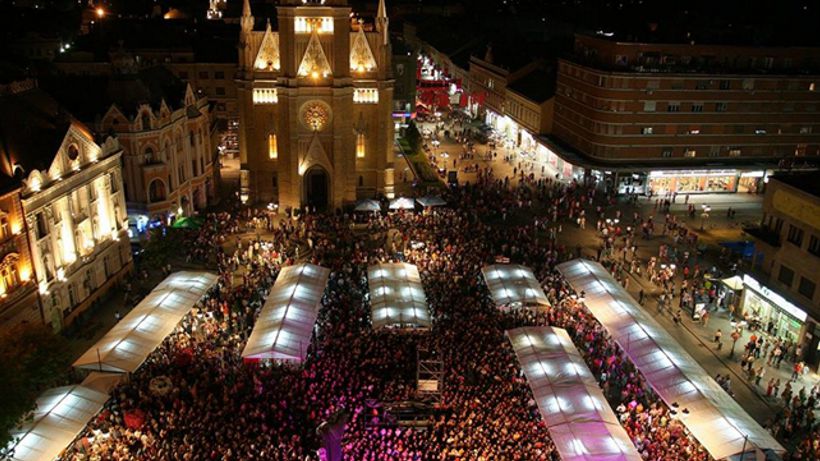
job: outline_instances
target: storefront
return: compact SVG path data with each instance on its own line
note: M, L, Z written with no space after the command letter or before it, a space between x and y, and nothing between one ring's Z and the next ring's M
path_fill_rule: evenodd
M663 195L669 193L688 193L692 194L703 193L733 193L737 191L738 181L740 173L736 170L682 170L678 171L654 171L649 173L647 185L649 190L655 195Z
M748 314L759 323L761 329L773 335L796 342L802 339L803 330L807 319L807 313L771 290L761 284L756 279L744 273L743 280L744 289L738 312L742 315Z

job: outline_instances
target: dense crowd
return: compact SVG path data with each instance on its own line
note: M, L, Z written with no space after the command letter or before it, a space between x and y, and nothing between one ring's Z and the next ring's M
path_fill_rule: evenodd
M133 376L114 390L111 400L62 460L316 460L320 441L315 428L342 412L349 418L343 442L344 459L354 461L559 460L504 331L523 325L555 325L568 330L636 446L646 460L708 460L708 455L671 414L597 322L554 271L555 264L578 254L558 243L562 223L579 223L596 204L606 206L614 200L591 187L542 179L512 187L509 178L495 179L490 171L480 171L478 183L447 191L449 207L417 213L400 212L353 217L346 214L303 214L297 219L282 220L267 211L234 210L208 216L202 228L189 237L188 259L218 270L219 284ZM302 260L332 269L306 362L300 365L242 361L241 352L264 300L281 267ZM405 261L418 265L434 322L430 332L374 331L370 323L366 273L369 263ZM547 311L505 313L495 308L480 275L481 267L501 257L533 267L553 305ZM398 426L384 404L416 399L416 353L421 348L437 351L444 369L441 399L432 406L421 429Z

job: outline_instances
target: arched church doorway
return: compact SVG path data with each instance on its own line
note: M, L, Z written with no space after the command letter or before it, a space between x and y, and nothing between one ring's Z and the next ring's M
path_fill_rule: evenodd
M319 209L325 209L329 203L329 183L330 179L325 169L319 166L314 166L307 171L304 177L305 203L309 206Z

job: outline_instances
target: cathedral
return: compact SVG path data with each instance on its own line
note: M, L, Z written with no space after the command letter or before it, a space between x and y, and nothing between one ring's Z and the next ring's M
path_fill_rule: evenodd
M240 42L238 95L240 114L241 193L243 201L278 204L281 209L309 206L320 208L336 208L359 199L380 194L392 197L394 192L394 165L392 108L394 87L385 0L380 0L374 25L355 19L346 0L280 0L275 25L268 20L263 30L255 30L249 0L244 0Z

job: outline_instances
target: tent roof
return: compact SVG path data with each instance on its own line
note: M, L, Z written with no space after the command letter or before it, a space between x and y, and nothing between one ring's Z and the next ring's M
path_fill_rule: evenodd
M735 401L709 375L615 280L604 267L591 261L577 259L559 265L558 269L576 292L584 291L584 302L592 313L627 354L650 385L667 405L677 402L681 409L688 409L689 413L679 419L715 459L723 459L741 453L745 444L748 452L753 448L783 453L785 449ZM748 436L748 443L744 444L744 436Z
M483 267L482 273L496 307L509 306L531 306L535 305L550 306L547 298L540 284L531 269L521 265L497 264Z
M18 431L13 431L11 435L15 439L20 438L19 442L10 444L14 449L13 461L49 461L54 459L73 441L86 425L102 408L109 395L81 385L74 385L50 389L42 393L36 401L37 407L32 421L26 424Z
M368 266L368 278L373 327L377 329L386 327L415 328L431 328L431 322L425 294L417 267L408 263L382 264Z
M426 197L417 198L416 200L421 206L426 207L432 207L443 206L448 203L442 198L437 196L424 196Z
M102 338L73 363L75 367L100 371L127 373L135 371L156 348L173 330L180 321L192 308L217 282L217 276L208 272L184 271L171 274L155 288Z
M393 210L402 209L411 209L409 210L415 209L415 200L409 198L401 197L395 199L391 201L389 205L389 209Z
M241 356L249 358L303 361L310 343L313 329L330 273L329 269L310 264L299 264L283 268L280 272L272 289L266 300Z
M371 211L369 212L377 211L381 211L381 204L377 200L369 199L364 199L357 202L354 211Z
M562 460L580 461L585 460L642 461L640 456L606 400L594 376L573 344L566 330L552 327L523 327L506 332L531 389L542 418L548 429Z

